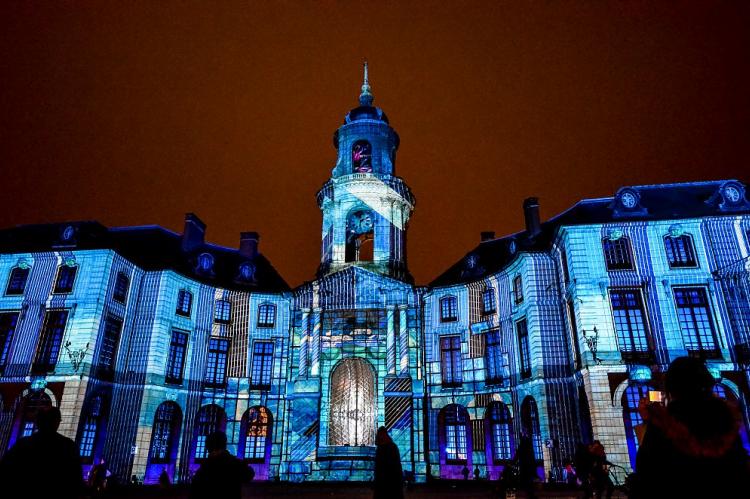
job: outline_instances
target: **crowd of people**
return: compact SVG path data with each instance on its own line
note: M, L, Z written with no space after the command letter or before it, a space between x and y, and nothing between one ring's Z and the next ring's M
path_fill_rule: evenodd
M639 410L644 422L638 431L639 439L635 470L623 488L631 499L646 499L671 495L675 497L736 497L736 491L750 490L750 461L741 439L741 416L736 408L713 394L714 379L702 361L686 357L675 359L665 374L665 401L642 400ZM112 476L103 458L92 467L86 484L82 478L81 459L75 442L57 432L61 421L60 411L55 406L39 410L36 421L37 431L30 436L19 439L0 461L0 484L21 490L24 484L33 483L35 496L77 499L85 493L94 497L104 495ZM190 499L241 498L242 484L253 479L253 468L228 452L226 433L216 432L208 436L206 442L207 456L193 477L190 486ZM588 445L580 444L573 458L565 463L563 477L570 486L579 490L582 498L610 499L615 489L609 470L612 466L600 441L595 440ZM377 430L373 489L375 499L403 499L404 473L402 469L399 450L384 426ZM504 468L499 485L501 498L510 489L522 490L529 499L537 498L538 466L531 437L522 434L513 461ZM171 482L165 467L158 478L161 488L170 488ZM470 470L465 466L462 471L465 480L469 480ZM475 466L473 474L475 480L480 480L480 470ZM133 483L139 483L134 474Z

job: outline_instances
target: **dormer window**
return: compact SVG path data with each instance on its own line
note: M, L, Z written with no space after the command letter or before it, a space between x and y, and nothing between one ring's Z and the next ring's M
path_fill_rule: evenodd
M630 241L627 237L617 234L604 239L602 243L606 266L608 271L621 270L633 270L633 265L632 253Z
M452 322L457 321L457 298L454 296L447 296L440 299L440 312L441 322Z
M213 268L214 262L214 258L211 254L207 253L202 253L198 258L198 271L202 273L209 273Z

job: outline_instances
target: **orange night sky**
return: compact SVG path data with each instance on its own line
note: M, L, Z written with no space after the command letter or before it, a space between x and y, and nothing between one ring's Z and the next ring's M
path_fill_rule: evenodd
M727 178L748 179L750 146L750 2L546 1L284 2L1 2L0 9L0 169L3 197L0 225L95 219L109 226L157 224L181 232L184 212L194 211L208 224L208 241L236 247L240 230L261 232L260 248L292 286L313 278L318 263L321 219L314 197L335 164L331 137L347 111L357 105L363 57L368 58L375 105L382 107L402 139L396 168L418 197L409 232L409 265L419 284L428 282L477 244L482 229L504 234L522 229L521 201L532 194L540 198L543 219L552 216L584 197L610 196L621 185Z

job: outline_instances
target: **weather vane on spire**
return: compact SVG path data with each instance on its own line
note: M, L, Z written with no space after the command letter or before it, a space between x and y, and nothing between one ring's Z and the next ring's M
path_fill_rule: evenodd
M371 92L368 77L368 63L366 59L364 61L364 75L363 84L361 88L361 93L359 99L360 105L365 106L370 106L372 103L374 98Z

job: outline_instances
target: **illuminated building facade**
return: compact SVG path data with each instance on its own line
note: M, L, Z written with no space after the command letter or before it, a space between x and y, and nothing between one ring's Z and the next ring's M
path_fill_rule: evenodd
M375 429L386 426L401 452L404 469L418 481L434 478L460 478L464 466L496 480L523 433L532 437L541 475L560 477L563 462L574 454L576 443L600 439L612 461L629 468L634 459L638 400L650 390L663 388L663 373L670 360L683 354L705 357L716 380L716 394L739 402L747 427L748 367L750 360L750 207L743 184L734 180L621 188L613 197L585 200L543 224L534 197L524 203L525 230L502 238L484 232L479 244L428 286L415 286L406 263L406 232L415 201L407 185L394 174L399 139L382 110L375 108L366 75L359 102L333 137L339 155L330 179L317 194L323 217L320 265L315 279L291 290L258 249L258 233L243 232L237 250L206 243L204 223L188 213L182 235L157 227L107 228L93 221L23 226L0 231L0 453L33 430L36 410L52 403L63 411L61 432L77 440L86 468L103 458L121 479L135 475L153 484L165 468L174 481L187 481L206 454L205 437L214 430L226 431L231 451L252 465L259 480L368 480L372 477Z

